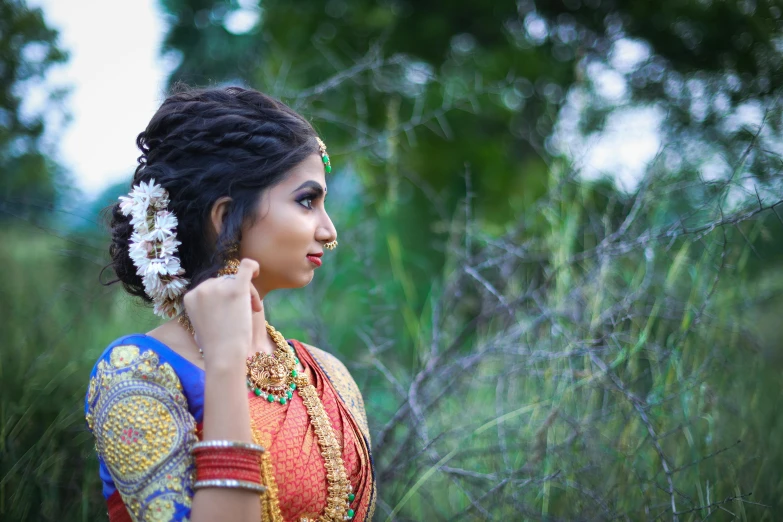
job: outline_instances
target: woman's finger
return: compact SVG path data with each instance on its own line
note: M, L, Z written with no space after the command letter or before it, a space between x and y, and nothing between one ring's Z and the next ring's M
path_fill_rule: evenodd
M253 311L257 313L262 311L262 302L257 290L254 285L250 284L251 298L251 306Z
M244 258L240 262L236 276L238 280L244 283L249 284L253 278L257 277L259 273L259 266L257 262L248 258Z

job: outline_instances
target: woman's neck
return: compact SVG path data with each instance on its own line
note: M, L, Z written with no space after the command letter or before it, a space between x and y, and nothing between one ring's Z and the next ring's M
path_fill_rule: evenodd
M253 326L253 331L251 344L248 355L252 355L258 352L272 354L277 346L274 341L268 333L266 327L266 320L264 303L262 299L262 308L260 312L254 312L252 316Z
M198 346L192 334L187 331L177 320L173 319L147 333L147 335L156 339L168 346L174 351L197 366L204 368L203 360L199 353ZM272 354L277 346L266 330L265 312L262 300L262 311L253 313L252 318L253 323L251 344L248 348L248 356L253 355L257 352Z

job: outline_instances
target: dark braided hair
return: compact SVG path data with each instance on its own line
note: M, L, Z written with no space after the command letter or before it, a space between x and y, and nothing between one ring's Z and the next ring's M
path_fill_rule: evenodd
M281 102L257 91L236 87L205 89L178 87L176 92L166 99L137 139L137 145L142 152L131 185L153 179L169 192L169 208L178 218L177 237L180 242L179 257L192 286L214 275L224 262L228 249L239 241L243 224L254 221L260 193L281 181L289 170L319 150L314 129L305 119ZM112 242L109 249L117 279L129 293L150 302L130 257L128 247L132 229L130 218L123 215L116 203L111 209ZM220 235L216 238L211 226L210 212L216 200L227 195L232 201Z

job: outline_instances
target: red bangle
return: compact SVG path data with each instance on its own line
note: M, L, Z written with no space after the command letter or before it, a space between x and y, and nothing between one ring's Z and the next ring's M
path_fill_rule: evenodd
M235 447L197 447L193 452L195 458L196 472L196 482L208 481L233 480L261 485L260 460L260 452L251 449Z
M196 458L197 465L212 466L234 466L242 468L259 469L260 462L257 456L238 456L230 455L226 456L218 455L197 455Z
M200 481L216 479L229 479L238 480L260 484L260 475L258 471L253 472L228 468L212 468L205 470L199 469L197 473L196 482Z

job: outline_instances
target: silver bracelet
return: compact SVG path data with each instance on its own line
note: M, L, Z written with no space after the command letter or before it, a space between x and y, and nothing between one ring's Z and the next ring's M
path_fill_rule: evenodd
M243 489L253 491L258 493L262 493L266 491L266 487L260 484L252 482L232 479L211 479L207 480L196 481L192 488L196 490L204 488L220 488Z
M201 448L231 448L244 449L260 453L266 451L262 446L252 443L238 441L220 440L207 440L205 441L200 441L194 444L191 450L191 452Z

